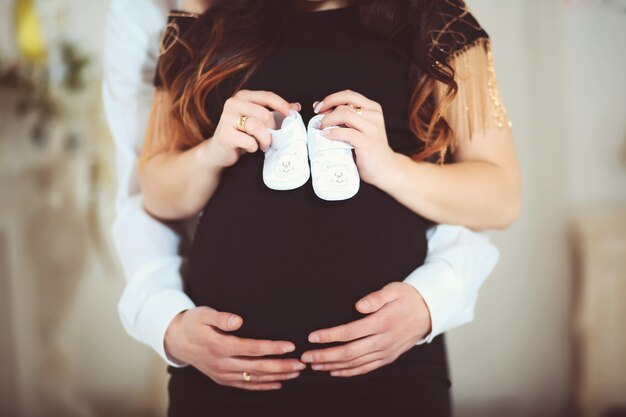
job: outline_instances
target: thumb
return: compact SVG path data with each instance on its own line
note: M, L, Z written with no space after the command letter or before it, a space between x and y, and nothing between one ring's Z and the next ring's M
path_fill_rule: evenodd
M381 308L387 303L393 301L392 293L386 288L380 289L382 290L375 291L367 295L356 302L355 306L358 311L364 314L376 312Z
M211 324L217 327L221 330L226 331L233 331L239 328L243 324L243 319L239 316L235 314L226 312L217 312L214 316Z

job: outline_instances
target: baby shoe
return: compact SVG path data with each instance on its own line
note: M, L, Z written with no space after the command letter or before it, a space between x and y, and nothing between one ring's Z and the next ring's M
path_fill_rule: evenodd
M286 190L298 188L306 183L310 176L310 171L307 154L307 135L306 128L300 114L294 110L290 110L288 116L284 116L278 112L273 113L278 129L269 129L272 139L271 145L265 152L263 171L263 179L268 188L276 190Z
M359 191L360 179L352 152L353 146L347 142L329 139L323 136L319 127L324 115L316 115L308 122L308 137L307 144L309 157L311 165L311 173L313 188L316 195L322 199L330 201L343 200L353 197ZM327 129L335 128L339 126L332 126Z

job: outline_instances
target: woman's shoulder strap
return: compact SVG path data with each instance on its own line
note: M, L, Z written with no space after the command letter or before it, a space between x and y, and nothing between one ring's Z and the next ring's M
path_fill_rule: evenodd
M430 33L430 43L429 48L432 54L435 59L444 62L448 62L456 56L474 45L482 39L489 39L489 36L470 11L464 0L440 0L439 5L435 13L435 22Z

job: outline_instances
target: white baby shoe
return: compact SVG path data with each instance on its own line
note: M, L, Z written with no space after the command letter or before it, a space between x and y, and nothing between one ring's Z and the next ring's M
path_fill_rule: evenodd
M272 139L271 145L265 152L263 171L263 179L268 188L276 190L288 190L297 188L305 184L310 176L310 171L307 154L307 131L301 116L297 111L290 110L289 115L285 117L278 112L273 113L278 129L269 129Z
M352 152L353 146L347 142L329 139L323 136L319 127L324 115L316 115L308 122L308 136L307 145L311 168L311 173L313 188L317 196L324 200L333 201L349 199L359 191L360 179ZM338 127L332 125L329 129Z

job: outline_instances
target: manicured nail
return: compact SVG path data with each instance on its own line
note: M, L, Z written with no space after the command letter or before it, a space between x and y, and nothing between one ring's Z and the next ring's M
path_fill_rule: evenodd
M301 361L309 363L313 361L312 355L308 354L304 354Z
M323 101L317 103L314 108L314 111L316 114L320 112L323 107L324 103Z
M362 309L366 310L366 311L371 309L371 307L370 303L366 300L364 299L365 300L361 300L359 303Z
M283 348L284 353L287 353L292 351L296 348L295 347L294 345L285 345Z
M306 365L300 362L297 362L293 367L294 370L298 371L302 370L306 368Z
M298 108L297 112L298 110L298 112L302 110L302 105L298 102L294 103L297 104Z
M312 106L314 108L315 110L315 108L319 102L320 101L315 101Z
M319 370L323 369L323 365L319 364L314 364L311 366L313 370Z
M237 325L239 320L240 319L236 316L232 315L231 316L228 321L228 325L229 327L233 327Z
M319 342L319 336L317 334L313 334L309 336L309 341L313 343L315 343Z

